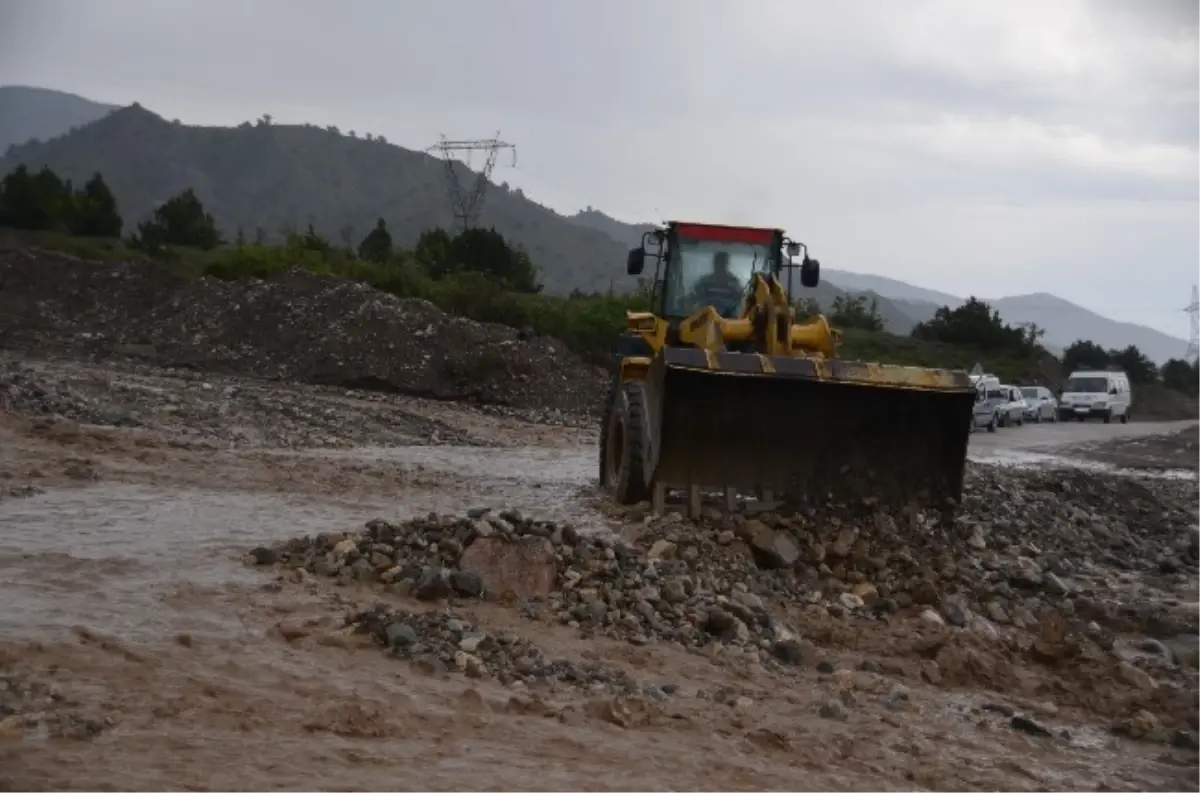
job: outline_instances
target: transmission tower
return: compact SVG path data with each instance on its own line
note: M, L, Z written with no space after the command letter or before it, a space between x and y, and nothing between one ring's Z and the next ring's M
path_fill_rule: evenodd
M1184 359L1191 362L1200 358L1200 290L1194 285L1192 289L1190 304L1182 310L1189 314L1190 326L1189 342L1187 351Z
M447 140L444 135L439 143L425 150L430 153L440 153L444 163L452 211L457 222L463 231L471 228L478 219L487 187L499 153L503 149L511 150L511 168L516 166L516 145L502 141L498 132L492 139L462 140ZM471 154L478 151L486 153L484 167L475 174L474 184L466 185L460 180L456 168L457 155L461 155L469 172Z

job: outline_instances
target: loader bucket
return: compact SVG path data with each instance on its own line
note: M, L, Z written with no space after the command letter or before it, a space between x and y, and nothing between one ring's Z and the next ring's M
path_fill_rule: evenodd
M653 361L645 384L652 431L650 477L669 487L733 488L746 495L768 490L792 502L817 504L833 499L849 503L872 497L871 504L901 508L911 505L944 507L960 498L975 391L964 372L840 361L726 352L714 353L688 348L667 348Z

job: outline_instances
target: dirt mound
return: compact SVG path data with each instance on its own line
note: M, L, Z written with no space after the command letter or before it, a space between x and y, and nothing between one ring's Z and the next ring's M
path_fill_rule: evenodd
M1200 405L1194 397L1190 397L1178 391L1159 385L1145 385L1135 389L1134 396L1133 415L1135 419L1154 420L1184 420L1200 418Z
M132 357L161 365L321 384L378 389L432 398L569 412L593 411L602 399L606 384L603 372L582 362L555 339L525 338L513 329L448 316L427 301L400 299L358 283L296 270L265 280L224 281L187 277L147 260L104 265L50 252L0 249L0 348L105 358Z

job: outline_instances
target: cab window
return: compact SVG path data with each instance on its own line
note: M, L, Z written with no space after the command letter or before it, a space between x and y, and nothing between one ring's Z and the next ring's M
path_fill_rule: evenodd
M740 285L743 290L749 286L753 273L769 271L771 250L767 246L744 243L719 242L704 240L679 239L673 255L674 261L666 291L667 315L672 316L686 316L702 307L712 298L696 291L701 280L714 273L717 253L723 253L727 256L729 280ZM715 307L722 316L737 316L741 295L735 297L731 294Z

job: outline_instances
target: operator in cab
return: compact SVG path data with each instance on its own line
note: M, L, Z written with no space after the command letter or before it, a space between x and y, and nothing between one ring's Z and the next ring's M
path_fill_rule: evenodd
M734 314L738 309L745 292L745 284L741 283L730 271L730 257L727 251L718 251L713 255L711 271L698 279L693 286L693 305L700 306L711 305L723 316L728 317Z

